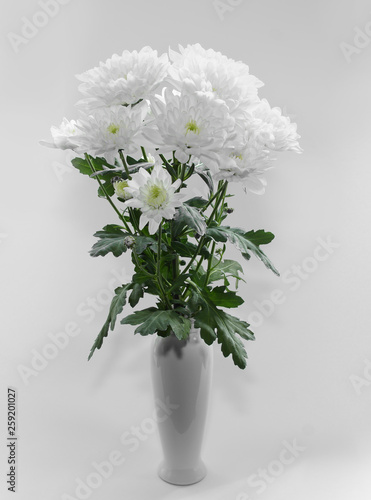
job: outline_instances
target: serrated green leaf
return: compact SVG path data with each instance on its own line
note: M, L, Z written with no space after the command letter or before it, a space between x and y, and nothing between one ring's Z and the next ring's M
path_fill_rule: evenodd
M207 168L202 165L199 165L195 170L195 171L207 185L209 189L209 194L210 198L213 195L214 191L214 184L213 179L210 172Z
M132 291L129 297L129 302L130 306L134 308L138 303L140 299L144 296L144 292L143 287L140 283L135 283L134 282Z
M220 263L215 263L216 259L214 259L212 265L212 270L209 279L209 283L222 279L226 279L226 276L231 276L239 280L245 281L238 274L243 273L243 269L241 265L236 261L228 259L218 262Z
M74 158L71 162L74 167L78 170L79 170L81 174L90 176L92 174L92 170L90 166L86 160L82 158L76 157L78 158Z
M194 289L193 299L200 309L194 316L195 322L195 327L200 328L202 338L210 345L217 338L221 346L223 354L226 358L230 353L235 364L241 368L245 368L247 355L243 344L239 336L246 340L254 340L254 334L249 329L249 324L234 317L217 308L215 304L206 293L191 281L191 285Z
M231 228L227 226L220 226L218 227L208 228L206 234L216 241L226 241L226 238L240 250L244 258L249 259L250 257L249 253L250 251L261 260L268 269L272 270L275 274L279 276L279 273L273 264L259 247L254 243L248 239L246 232L238 228Z
M154 307L150 307L143 310L137 311L127 316L121 320L121 324L139 325L146 321L154 312L158 311L158 309Z
M173 223L174 232L174 236L178 235L186 225L200 235L204 234L206 230L206 222L204 217L198 209L192 206L187 205L183 203L178 209L175 217Z
M114 187L110 180L107 180L107 181L103 183L104 190L101 185L100 187L99 185L98 192L98 196L104 198L106 197L105 191L109 196L113 196L115 191L114 192Z
M140 325L136 328L135 333L139 333L144 336L153 334L159 332L164 332L170 327L179 340L183 340L187 338L189 334L191 325L190 320L178 314L173 310L161 310L151 307L134 313L124 318L121 322L123 324Z
M77 157L72 160L71 162L74 167L79 170L81 174L90 176L93 172L88 162L85 158L81 158ZM93 164L96 171L100 171L109 168L116 168L110 164L103 158L98 157L96 158L90 158Z
M100 256L104 256L111 252L114 256L118 257L127 250L127 246L125 244L125 239L128 235L128 233L124 233L119 226L115 225L107 225L102 230L95 233L94 236L100 239L95 243L90 251L90 255L94 257Z
M245 233L245 239L246 237L249 241L257 246L265 244L269 244L275 237L276 236L272 233L261 229L259 230L252 230Z
M205 199L201 197L194 197L190 199L183 203L192 207L201 208L205 207L208 203L208 200Z
M215 320L217 325L218 341L221 345L222 352L225 357L231 355L234 362L239 368L244 369L246 365L247 354L244 345L239 336L247 340L254 340L254 335L248 328L249 324L241 320L222 311L216 315Z
M227 291L225 286L216 287L210 291L206 290L208 296L216 306L230 308L234 308L244 303L244 301L241 297L237 296L236 292L232 291Z
M144 236L137 236L135 239L135 249L137 253L137 254L141 254L150 246L156 245L156 251L157 249L157 241L154 239L150 237Z
M104 338L108 336L109 329L113 330L115 326L117 316L122 312L123 308L126 303L126 298L128 290L132 287L132 283L121 286L115 289L115 295L112 300L107 319L97 337L92 347L89 355L88 360L90 360L94 353L95 349L100 349L103 343Z

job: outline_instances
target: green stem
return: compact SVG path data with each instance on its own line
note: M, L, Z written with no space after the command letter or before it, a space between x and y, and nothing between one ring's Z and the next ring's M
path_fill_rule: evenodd
M163 162L167 167L173 168L171 164L167 161L163 154L159 154L159 156Z
M120 157L124 167L126 173L128 178L131 179L131 176L128 167L127 163L121 149L120 148L119 153Z
M152 274L148 271L141 265L137 254L135 250L133 248L132 254L133 254L136 265L142 272L153 278L155 276Z
M95 176L107 200L115 211L120 219L123 223L127 231L131 234L133 234L126 221L123 216L113 202L104 186L99 177L100 176ZM95 173L97 172L94 166L92 158L87 154L85 154L85 157L92 171Z
M186 168L186 166L188 165L184 164L183 163L180 176L181 182L181 186L184 180Z
M146 162L148 162L148 158L144 147L141 146L141 149L143 157Z
M181 274L186 274L189 269L198 255L199 252L203 245L206 238L204 234L200 239L198 245L194 254L190 260L187 265L183 270Z
M161 255L162 233L162 223L161 223L158 230L158 242L157 261L157 265L156 274L157 280L161 293L162 293L165 304L171 309L171 304L167 296L162 282L161 269L160 261L161 259Z
M203 212L208 208L215 199L220 194L224 187L224 183L212 197L205 206L200 210Z
M167 170L171 176L173 181L175 181L177 178L178 177L176 172L174 168L166 159L163 154L159 154L160 157Z
M207 227L210 227L211 222L212 222L221 202L224 202L228 183L225 181L221 187L219 188L218 192L220 191L219 197L218 197L213 210L207 222ZM201 238L196 250L190 261L186 267L182 272L182 274L187 272L197 257L199 252L203 245L205 241L206 237L204 234ZM197 273L205 257L201 256L198 262L194 272ZM183 298L185 298L189 288L188 284L183 294Z
M227 188L227 182L225 182L222 187L221 190L221 192L218 199L210 216L207 222L207 226L209 227L219 207L221 201L224 201Z
M132 207L128 207L130 217L132 225L133 225L135 231L139 233L140 233L139 227L137 223L136 224L136 219L134 214L133 209Z
M211 251L211 255L208 261L207 271L206 273L205 282L205 286L207 286L211 271L211 267L212 261L214 255L216 244L216 243L214 240L212 246Z

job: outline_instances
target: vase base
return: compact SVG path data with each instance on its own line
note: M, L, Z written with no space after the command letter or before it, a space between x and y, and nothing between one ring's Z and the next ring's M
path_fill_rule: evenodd
M183 486L194 484L202 480L207 475L207 470L205 465L201 460L196 467L188 469L175 469L167 466L165 462L161 463L158 470L158 474L161 479L171 484Z

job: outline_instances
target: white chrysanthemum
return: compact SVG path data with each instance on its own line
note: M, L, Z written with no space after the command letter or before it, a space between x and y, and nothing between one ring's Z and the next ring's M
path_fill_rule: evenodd
M52 142L40 141L40 145L41 144L48 147L57 148L63 150L69 149L76 150L77 146L75 139L75 135L78 129L79 121L72 120L70 121L65 117L59 127L53 126L51 128Z
M231 59L222 54L211 49L206 50L199 44L185 46L185 48L179 45L179 53L171 50L169 51L170 59L173 64L168 70L177 88L182 84L187 83L193 86L195 91L206 92L226 102L232 112L235 112L241 104L247 104L253 102L257 99L258 89L264 84L254 76L249 73L249 67L242 62Z
M282 116L280 108L271 108L266 100L262 100L257 104L251 105L244 126L240 132L233 148L216 157L213 161L209 161L209 166L213 171L215 180L223 179L232 182L241 182L247 189L258 194L264 193L266 182L264 176L265 171L272 167L272 162L275 158L272 153L289 150L301 152L298 142L299 136L296 131L296 124L292 124L288 117Z
M157 52L149 47L145 47L139 51L130 52L125 50L121 56L116 54L100 65L77 76L81 83L78 88L86 98L78 103L90 109L115 105L127 105L134 104L141 100L147 99L159 90L167 73L169 62L166 54L158 56Z
M125 205L140 209L142 213L140 219L140 227L141 229L149 222L149 233L154 235L163 219L173 219L177 207L181 205L181 201L184 196L176 191L179 187L181 183L180 178L173 183L171 177L164 167L156 165L150 175L145 169L141 168L138 173L134 174L131 180L128 181L129 187L125 190L132 195L132 199L128 200Z
M118 197L126 201L127 200L131 198L132 198L132 194L128 192L127 188L129 187L128 185L128 181L126 180L118 180L120 181L115 181L113 184L115 193Z
M175 151L175 156L182 164L189 160L190 154L202 159L209 155L222 150L226 143L234 137L234 119L230 116L228 108L221 100L213 99L208 96L185 92L181 93L166 88L162 96L157 96L151 102L152 113L154 120L151 127L146 128L143 133L145 137L164 152L170 152Z
M141 133L143 126L143 121L147 113L147 103L143 103L134 107L127 107L119 106L112 108L97 110L93 114L81 119L75 136L75 140L78 145L79 149L93 156L104 156L109 162L113 163L119 149L123 149L126 154L131 154L136 153L141 142Z
M256 150L248 147L241 151L220 156L218 167L213 175L215 180L226 180L229 182L237 182L241 184L250 191L256 194L263 194L265 190L266 182L264 175L266 171L271 167L271 160L268 152Z
M252 119L248 125L250 129L250 136L254 137L257 143L272 151L291 151L300 152L302 151L297 140L301 137L297 132L297 124L291 123L290 118L282 115L281 109L276 107L272 109L265 98L258 103L252 106L250 114Z

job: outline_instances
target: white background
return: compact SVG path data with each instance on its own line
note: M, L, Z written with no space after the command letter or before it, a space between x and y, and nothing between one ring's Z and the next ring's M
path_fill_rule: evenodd
M94 471L93 462L102 462L116 449L127 459L87 499L159 499L284 500L371 499L371 433L371 370L364 372L371 357L370 326L370 229L371 45L367 39L356 40L360 48L346 60L341 43L353 44L357 27L363 29L371 20L370 4L364 0L241 0L220 16L211 0L103 1L71 0L27 42L14 49L8 37L10 32L20 35L25 16L30 20L41 9L35 0L2 3L7 13L1 17L2 90L1 101L2 170L0 224L1 308L1 471L0 496L7 499L5 479L6 387L10 385L18 389L18 492L11 497L26 500L61 500L65 493L76 499L77 478L84 480ZM68 154L39 147L38 140L49 137L49 126L76 115L74 104L78 98L76 75L124 49L134 50L148 44L162 53L170 46L199 42L249 64L251 72L267 83L260 93L298 123L304 155L283 154L268 175L268 187L265 196L246 195L235 185L231 223L249 229L266 228L277 235L267 252L283 275L277 278L256 261L243 263L248 283L241 288L245 301L238 314L245 319L277 288L285 299L255 329L257 340L247 345L249 360L247 370L241 371L215 347L214 379L209 423L204 446L204 458L210 472L203 482L183 489L161 482L155 474L161 453L157 432L150 433L134 453L121 443L120 435L150 418L153 409L149 365L151 339L133 335L132 328L119 325L89 363L85 359L106 315L106 288L119 285L115 272L129 278L131 271L128 256L91 259L88 254L95 231L116 219L108 204L96 197L96 185L68 166ZM80 332L43 367L21 379L20 370L32 369L31 360L51 342L49 335L61 332L73 321ZM304 450L292 463L279 470L277 463L286 441L296 440ZM251 476L268 467L280 473L265 489L251 486ZM319 239L336 243L331 252L321 251L321 261L312 261ZM293 284L282 277L292 278L293 264L311 270ZM89 298L97 300L99 311L83 315Z

